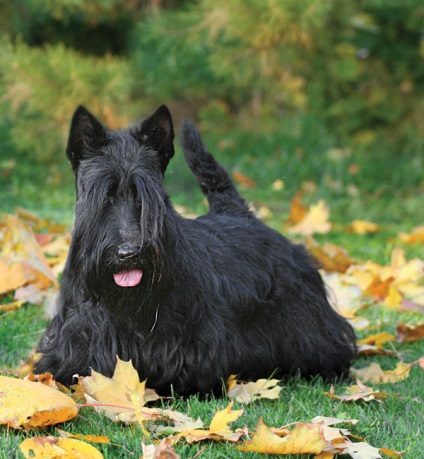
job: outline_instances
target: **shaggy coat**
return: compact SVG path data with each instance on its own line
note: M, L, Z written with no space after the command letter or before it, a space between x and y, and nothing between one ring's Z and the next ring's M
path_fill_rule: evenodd
M353 328L329 305L326 289L314 262L303 246L294 244L256 218L237 191L228 175L207 150L194 126L185 121L182 132L182 145L187 163L209 201L209 213L194 220L184 218L175 211L163 186L164 171L174 153L172 120L167 108L162 106L136 129L129 131L109 131L84 107L79 107L73 117L67 151L76 179L75 223L70 250L62 280L57 312L36 350L44 355L35 366L36 372L51 372L58 381L70 385L75 374L89 376L91 368L109 377L113 374L117 356L124 360L131 359L142 380L147 378L147 385L166 395L172 390L179 394L220 392L224 381L233 373L245 380L299 373L307 377L319 374L330 379L346 375L356 352Z

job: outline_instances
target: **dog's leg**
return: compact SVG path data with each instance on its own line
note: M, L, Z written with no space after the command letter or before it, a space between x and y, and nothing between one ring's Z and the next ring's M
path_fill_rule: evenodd
M200 135L196 128L186 120L183 124L182 135L182 146L186 161L189 166L207 199L211 210L218 213L244 214L249 215L250 211L245 201L240 195L228 174L222 166L215 160L213 156L207 149L203 143Z

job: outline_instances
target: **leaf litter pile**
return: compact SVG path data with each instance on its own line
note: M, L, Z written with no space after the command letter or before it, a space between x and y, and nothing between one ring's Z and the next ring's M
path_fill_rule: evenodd
M367 443L366 439L355 436L349 431L359 422L354 419L342 419L319 416L309 419L302 419L285 426L268 426L260 416L253 429L232 427L234 422L242 423L245 411L259 399L277 400L284 389L279 380L273 379L243 382L233 375L226 382L226 406L214 414L209 424L167 407L167 401L146 386L147 381L140 381L131 363L118 359L112 379L93 371L90 377L80 377L78 383L69 390L55 382L51 374L33 375L31 360L16 370L14 376L0 376L0 423L10 428L28 431L36 429L38 436L29 436L19 445L24 458L103 458L102 454L93 444L111 444L109 437L86 434L72 434L59 429L43 434L44 428L73 420L85 410L94 410L111 421L139 426L144 459L179 459L175 446L179 442L197 443L226 442L240 451L280 455L311 454L317 459L329 459L339 456L356 459L400 458L404 453ZM357 342L360 355L388 355L394 359L392 369L385 371L375 362L361 369L351 369L356 382L341 393L333 386L324 394L336 403L382 403L390 397L401 397L395 393L387 393L375 387L379 384L392 384L407 379L413 366L419 371L424 370L424 356L416 361L404 362L394 347L394 343L410 343L424 338L424 322L416 319L424 313L424 261L418 258L408 260L399 245L393 250L389 264L384 266L368 261L361 263L351 259L344 248L328 243L319 246L312 235L330 232L329 209L323 201L308 208L302 204L302 197L299 192L292 201L290 215L286 228L289 235L300 236L322 266L322 275L332 292L332 298L340 313L351 320L354 327L363 334L370 333ZM51 317L59 284L58 277L63 270L71 236L63 226L41 219L23 210L17 210L16 215L3 215L0 219L0 314L15 310L28 303L44 306ZM397 324L396 334L370 332L376 327L360 314L363 309L377 307L410 314L411 322ZM380 231L377 224L358 220L351 223L345 230L361 235ZM424 240L424 227L417 227L410 233L399 234L398 241L404 244L422 244Z

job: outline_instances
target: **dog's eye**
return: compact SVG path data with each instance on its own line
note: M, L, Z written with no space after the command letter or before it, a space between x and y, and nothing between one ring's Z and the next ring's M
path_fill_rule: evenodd
M138 192L137 188L135 184L132 184L130 188L131 189L131 193L134 200L137 201L138 199Z
M110 185L107 192L107 196L110 198L112 198L116 197L118 188L116 184L111 184L113 185Z

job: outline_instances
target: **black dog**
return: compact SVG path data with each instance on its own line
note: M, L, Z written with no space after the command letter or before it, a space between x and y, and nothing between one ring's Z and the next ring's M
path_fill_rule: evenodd
M91 368L109 377L113 372L117 355L124 360L131 359L141 378L147 378L147 385L167 394L172 386L178 394L220 392L223 380L236 373L242 379L253 380L273 374L284 375L300 372L304 376L321 375L328 379L346 375L355 354L354 333L349 324L331 308L327 299L325 287L313 261L302 246L293 244L257 219L240 196L230 178L204 146L197 130L187 122L183 125L182 144L187 162L208 200L210 213L195 220L185 219L175 211L162 185L165 170L174 152L172 118L167 108L162 106L136 129L129 131L108 131L83 107L77 108L72 121L67 153L76 177L75 225L69 254L62 282L57 314L37 347L43 355L35 367L36 372L50 371L59 382L70 384L75 374L88 375Z

